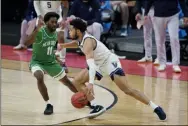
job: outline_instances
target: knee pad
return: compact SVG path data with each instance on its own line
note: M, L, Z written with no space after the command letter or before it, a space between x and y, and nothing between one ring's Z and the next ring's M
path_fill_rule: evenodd
M122 68L118 68L110 74L111 79L114 80L114 75L125 76L125 74Z

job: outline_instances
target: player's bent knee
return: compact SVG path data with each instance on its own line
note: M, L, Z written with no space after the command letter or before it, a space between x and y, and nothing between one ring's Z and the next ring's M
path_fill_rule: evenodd
M43 80L44 75L42 71L40 70L38 70L34 72L34 76L36 77L37 81L42 82Z
M31 71L35 77L38 76L43 76L44 74L44 72L41 67L36 65L37 66L33 66L31 69Z
M114 75L125 76L125 74L122 68L118 68L110 74L111 79L114 81Z

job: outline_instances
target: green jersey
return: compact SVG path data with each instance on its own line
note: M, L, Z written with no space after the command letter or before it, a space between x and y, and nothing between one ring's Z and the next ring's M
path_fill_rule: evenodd
M55 53L54 52L54 48L56 44L57 40L57 33L56 31L52 33L49 32L46 27L41 27L39 30L35 39L35 42L33 43L33 47L32 60L36 61L40 63L54 63L52 62L56 61Z

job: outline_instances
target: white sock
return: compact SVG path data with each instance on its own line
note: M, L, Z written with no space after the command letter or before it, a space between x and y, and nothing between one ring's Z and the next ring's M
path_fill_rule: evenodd
M47 102L46 100L46 104L51 104L49 99Z
M150 100L149 105L154 111L155 109L155 108L159 107L151 101Z
M94 98L91 102L90 100L91 106L95 106L96 104L96 102Z
M66 52L66 48L62 48L64 49L61 49L60 54L60 60L63 62L65 62Z

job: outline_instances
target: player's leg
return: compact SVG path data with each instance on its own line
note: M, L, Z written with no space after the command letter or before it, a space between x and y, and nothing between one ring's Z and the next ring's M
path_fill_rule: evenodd
M173 69L174 72L181 72L181 70L179 66L180 60L180 50L179 35L178 36L179 29L179 13L175 15L171 17L170 17L169 21L167 25L169 33L171 46L172 57Z
M122 91L126 94L132 97L133 97L143 103L150 106L159 117L161 120L165 120L166 119L166 115L162 109L162 108L158 106L151 101L149 99L145 94L133 88L129 85L127 80L126 79L125 74L121 66L121 64L119 60L116 56L111 56L109 59L109 60L106 66L109 74L111 78Z
M24 45L24 43L25 41L27 36L26 33L26 32L28 28L28 24L27 20L23 20L21 24L21 34L20 41L19 45L16 46L12 49L19 50L28 48Z
M84 69L80 72L79 72L72 82L76 87L77 87L78 91L87 92L87 88L85 84L85 83L89 81L89 74L88 69ZM106 111L106 108L102 107L104 106L99 105L98 106L95 100L96 99L91 98L94 97L90 94L86 96L89 98L87 99L94 99L90 101L91 105L92 106L90 106L92 110L89 115L90 120L91 119L96 117L102 114ZM102 76L99 71L96 74L96 78L97 80L101 80L102 78Z
M53 107L49 100L49 96L48 93L47 88L44 82L44 70L43 70L41 65L37 64L38 63L31 62L30 67L32 72L34 76L37 80L37 84L39 91L43 98L46 103L47 104L45 109L44 112L45 115L49 115L53 113Z

